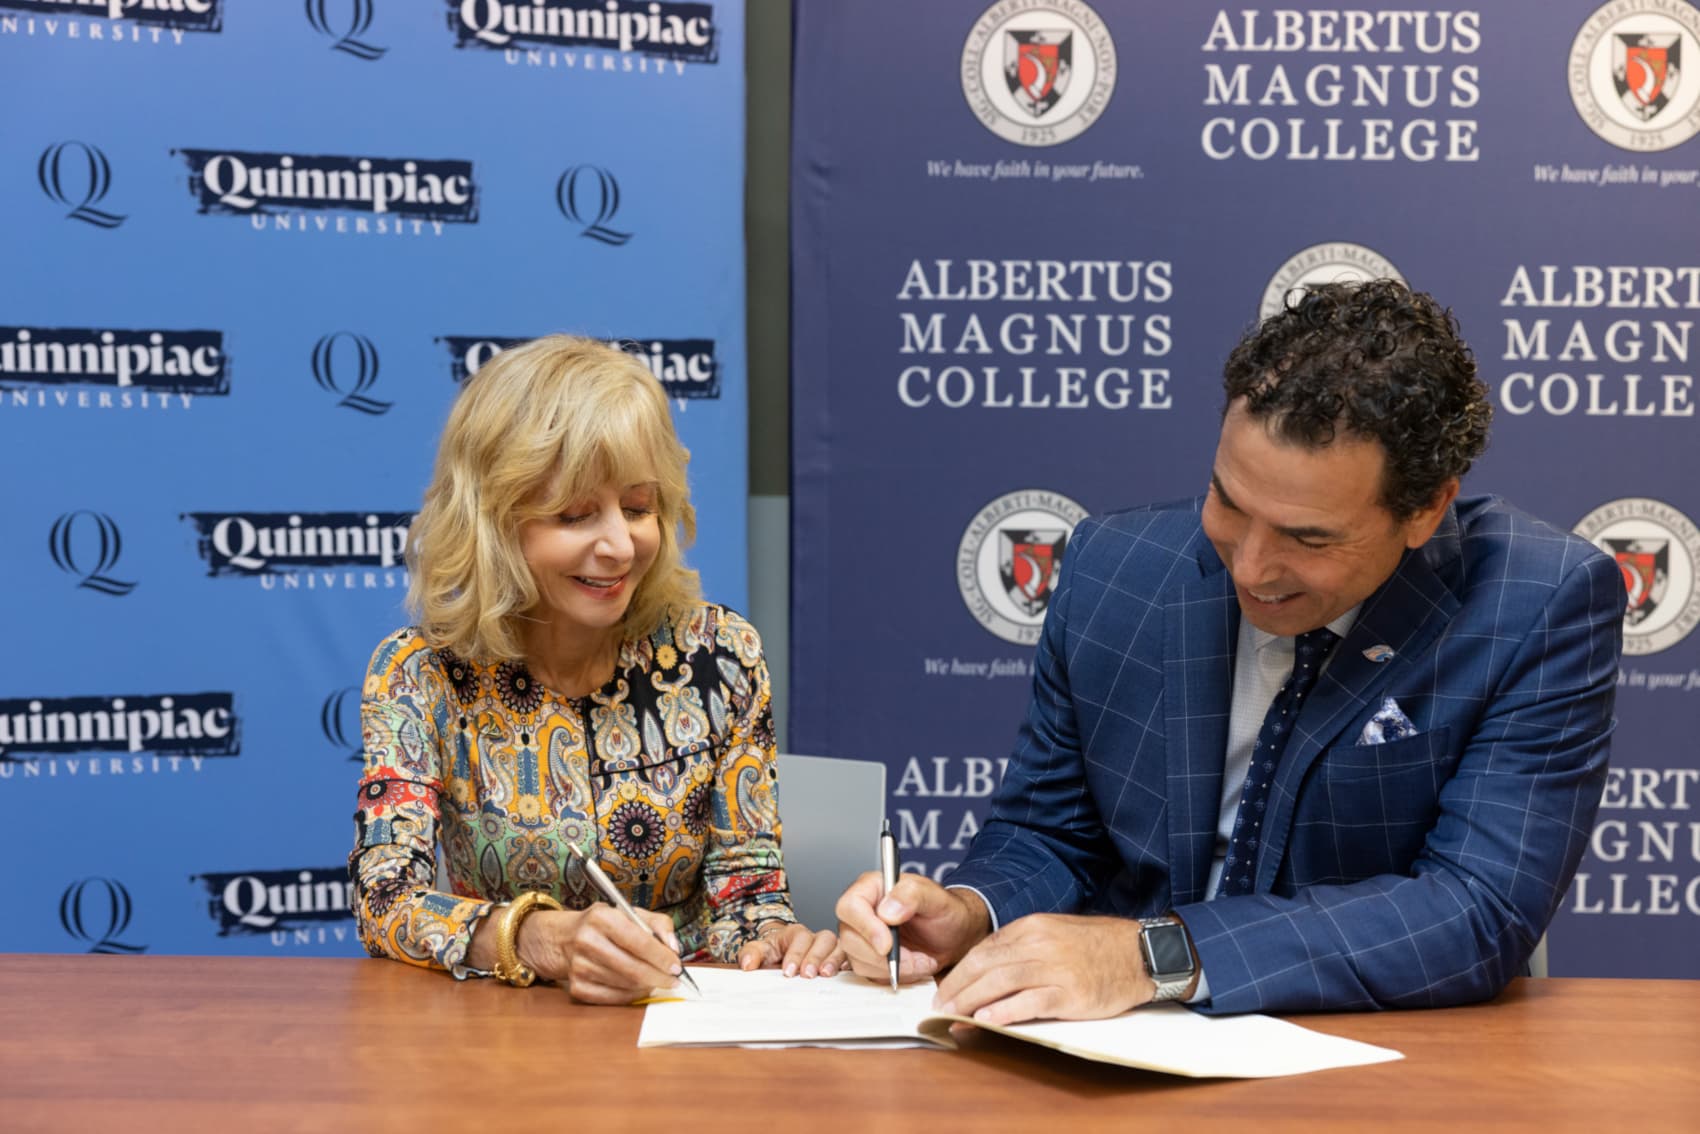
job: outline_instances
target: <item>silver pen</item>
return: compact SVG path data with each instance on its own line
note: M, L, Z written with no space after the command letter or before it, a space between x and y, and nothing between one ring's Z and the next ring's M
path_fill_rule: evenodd
M576 858L586 874L607 902L622 912L635 924L663 945L667 944L655 930L639 916L637 912L600 868L596 861L588 856L574 843L569 843L568 847L571 854ZM701 989L681 962L679 975L701 996Z
M890 829L889 818L883 821L879 842L879 852L883 889L882 897L889 894L896 884L898 872L897 849L896 841ZM899 983L898 979L900 956L899 932L896 926L890 927L891 941L888 958L891 987L894 993L898 991Z

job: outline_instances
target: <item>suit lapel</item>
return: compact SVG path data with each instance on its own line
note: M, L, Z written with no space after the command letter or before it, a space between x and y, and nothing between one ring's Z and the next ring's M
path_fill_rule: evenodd
M1306 773L1324 749L1333 744L1370 703L1382 696L1394 677L1425 651L1458 611L1460 603L1451 586L1460 550L1456 513L1451 511L1425 547L1407 554L1391 578L1370 596L1301 710L1294 731L1277 770L1265 826L1263 850L1258 859L1255 887L1260 893L1273 886L1290 832L1296 795ZM1384 646L1392 649L1392 656L1383 662L1372 661L1365 651Z
M1213 549L1200 536L1196 558L1198 576L1178 589L1165 603L1164 698L1171 906L1203 900L1214 855L1224 757L1227 739L1239 613L1230 578Z

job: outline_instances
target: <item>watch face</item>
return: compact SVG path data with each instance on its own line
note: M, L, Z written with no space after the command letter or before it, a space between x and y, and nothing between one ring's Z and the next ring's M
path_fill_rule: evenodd
M1151 975L1154 979L1181 974L1191 974L1193 964L1185 929L1179 925L1162 925L1153 927L1146 927L1143 934L1151 970Z

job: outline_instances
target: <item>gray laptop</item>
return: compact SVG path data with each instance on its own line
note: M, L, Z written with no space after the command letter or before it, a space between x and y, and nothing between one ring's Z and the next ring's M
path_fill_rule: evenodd
M878 870L878 839L885 812L885 766L876 762L781 754L778 758L778 801L783 830L782 848L795 911L802 922L812 929L836 928L835 904L840 893L864 871Z

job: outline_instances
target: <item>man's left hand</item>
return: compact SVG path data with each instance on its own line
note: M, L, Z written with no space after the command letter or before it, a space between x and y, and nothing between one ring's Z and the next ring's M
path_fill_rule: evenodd
M1036 1019L1095 1019L1113 1016L1150 1001L1155 989L1141 959L1138 920L1119 918L1037 914L1018 919L972 948L941 982L934 1002L939 1011L1000 1025Z

